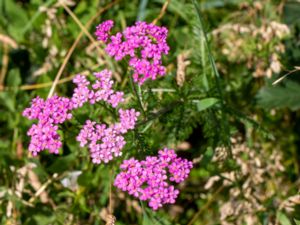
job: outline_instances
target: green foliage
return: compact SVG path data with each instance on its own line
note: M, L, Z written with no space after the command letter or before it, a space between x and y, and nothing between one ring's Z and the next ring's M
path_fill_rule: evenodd
M296 82L288 80L284 82L284 85L280 85L268 87L264 87L259 91L257 95L258 103L259 106L268 109L277 108L288 108L294 111L298 110L300 107L300 93L299 95L300 85Z
M281 225L291 225L291 222L290 221L285 214L279 211L278 210L276 217L277 215L277 218Z

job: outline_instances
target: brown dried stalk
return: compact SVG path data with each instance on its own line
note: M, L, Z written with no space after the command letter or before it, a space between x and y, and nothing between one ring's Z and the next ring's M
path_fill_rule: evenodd
M178 86L182 87L185 81L185 77L186 73L185 74L186 68L190 63L191 62L187 60L189 53L190 52L186 52L179 54L177 57L177 66L176 81Z
M160 12L160 13L157 18L156 18L151 22L154 24L156 24L164 15L169 4L171 0L167 0L164 4Z
M5 76L7 72L8 64L9 60L8 53L8 44L4 43L3 46L3 50L2 65L0 77L0 91L3 87L4 81L5 80Z

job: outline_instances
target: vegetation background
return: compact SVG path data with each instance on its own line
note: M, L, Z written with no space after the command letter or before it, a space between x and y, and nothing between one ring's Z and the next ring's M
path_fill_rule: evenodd
M189 224L248 224L281 225L300 224L300 74L300 0L194 0L114 0L60 0L0 0L0 212L0 224L110 224L110 213L116 218L115 224ZM125 92L131 100L129 105L138 109L141 105L130 86L126 72L126 62L116 62L103 54L103 47L94 38L95 25L108 18L115 21L117 29L121 30L139 20L156 23L169 29L168 42L172 50L164 60L168 75L153 82L146 82L139 91L145 107L145 119L141 120L137 129L129 134L124 157L134 156L142 160L147 155L154 155L164 146L175 148L180 156L193 160L194 167L187 181L179 186L181 192L176 203L154 212L143 203L112 187L113 178L119 170L120 159L105 165L92 165L86 149L81 149L74 140L79 129L71 122L65 125L63 150L58 157L45 152L34 158L27 153L29 139L26 134L31 122L20 115L34 96L47 97L51 89L60 95L69 96L74 86L71 81L74 75L79 73L90 76L92 72L108 67L114 71L117 87ZM76 115L82 123L88 118L110 117L110 113L98 106L86 106Z

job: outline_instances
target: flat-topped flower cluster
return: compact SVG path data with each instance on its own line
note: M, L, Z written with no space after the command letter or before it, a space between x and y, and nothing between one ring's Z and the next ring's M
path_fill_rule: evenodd
M39 97L34 98L31 103L31 108L26 108L23 112L23 116L24 116L31 120L35 119L39 120L37 124L33 124L31 128L29 129L27 134L31 137L31 141L29 145L29 151L35 156L41 151L48 149L50 153L58 154L62 144L60 136L58 133L58 124L62 123L66 120L71 119L72 117L71 111L73 107L71 100L67 98L55 95L47 100L44 100Z
M95 83L90 87L90 82L86 78L86 77L81 75L77 75L72 81L78 86L74 89L74 93L72 97L72 101L74 108L82 107L84 103L89 102L90 104L94 104L100 101L104 101L108 103L113 107L116 108L120 103L124 101L123 97L124 93L120 91L115 92L112 88L113 84L112 76L112 72L106 69L102 71L94 74L97 79Z
M100 24L97 28L95 34L98 40L104 41L107 45L105 51L111 56L115 58L115 60L120 60L128 56L129 58L129 64L133 70L133 77L134 81L143 84L148 78L155 80L158 75L161 76L165 75L166 71L165 67L162 64L162 54L166 55L169 51L169 47L166 41L168 30L164 27L160 27L153 24L148 24L145 22L137 22L132 26L126 28L123 32L119 32L114 35L108 34L114 25L113 21L109 20Z
M78 75L72 80L76 86L70 98L55 95L45 100L37 97L32 100L31 106L23 111L23 115L31 120L38 120L37 124L33 124L27 133L31 138L28 150L35 156L40 152L47 149L51 153L58 154L62 144L60 134L59 125L72 118L73 111L87 104L94 104L100 101L104 101L113 108L118 108L119 119L113 124L98 123L88 119L80 130L76 138L82 148L87 146L93 163L97 164L110 162L114 157L122 156L122 150L126 143L124 136L129 130L134 130L140 113L133 108L129 109L121 108L120 103L124 102L124 92L113 90L112 72L106 69L94 74L96 81L92 83L84 76ZM192 162L178 157L173 150L165 148L164 150L160 150L158 156L147 156L145 160L139 161L133 158L123 161L120 172L115 179L114 185L141 200L148 201L151 208L155 210L168 203L174 203L179 193L171 183L180 183L186 179L192 167ZM120 60L129 55L129 65L133 70L134 81L143 84L148 78L156 79L158 75L164 75L166 71L161 60L162 55L168 53L169 49L166 40L168 29L143 22L138 22L133 26L127 28L122 32L113 35L109 34L114 24L109 20L97 26L96 35L99 40L107 43L106 52L116 60Z
M122 171L117 176L115 180L114 185L120 189L144 201L149 201L149 207L156 210L164 205L162 204L174 203L180 191L170 184L170 181L180 183L186 179L192 167L192 162L185 159L180 158L175 154L174 150L165 148L165 149L159 151L158 157L154 156L147 156L145 160L139 161L133 158L124 161L120 167Z
M137 119L140 114L133 109L127 110L119 109L120 123L113 124L107 127L105 124L98 124L89 120L85 124L77 137L77 141L79 141L81 147L88 145L91 154L92 162L99 165L102 161L106 163L113 159L113 156L117 157L122 155L121 149L125 146L126 142L123 136L128 130L134 129Z

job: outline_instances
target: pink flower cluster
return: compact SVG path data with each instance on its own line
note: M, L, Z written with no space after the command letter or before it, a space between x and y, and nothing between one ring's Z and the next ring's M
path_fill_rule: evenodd
M34 98L31 103L31 108L26 108L23 112L23 116L24 116L31 120L35 119L39 120L37 124L32 125L27 134L31 137L31 141L29 147L29 151L35 156L41 151L48 149L50 153L59 154L59 149L62 145L60 137L58 133L58 128L57 124L61 124L66 120L71 119L72 115L70 111L72 108L72 103L69 98L61 97L55 95L45 101L39 97Z
M32 125L27 134L31 137L29 148L29 151L35 156L41 151L48 149L50 153L58 154L62 144L60 135L58 133L59 128L58 125L72 118L72 110L83 106L84 102L89 102L92 104L99 101L105 101L113 107L116 108L119 104L125 100L123 98L124 92L115 92L112 87L113 85L112 74L109 70L105 70L94 74L97 79L94 84L90 85L90 81L87 80L85 76L78 75L72 80L77 86L74 90L72 98L60 97L56 95L46 100L37 97L31 101L31 107L24 110L23 115L29 119L37 119L38 123ZM119 134L126 133L128 129L133 129L139 113L132 110L123 110L119 109L121 123L117 124L104 129L104 125L97 125L98 139L102 141L101 149L97 150L98 144L93 147L93 140L90 144L91 153L94 163L107 162L107 159L111 160L112 156L112 152L115 156L119 155L122 148L125 144L124 138ZM104 133L101 133L99 126L103 128ZM80 133L79 137L83 134L86 127ZM92 123L87 120L87 124ZM108 151L105 154L105 149ZM115 140L117 142L112 144Z
M134 81L143 84L146 79L150 78L154 81L158 75L163 76L167 72L161 61L162 54L168 54L169 50L169 47L166 41L168 30L164 27L160 27L153 24L148 24L145 22L136 22L135 25L126 28L122 33L120 32L110 36L109 32L113 26L113 21L109 20L97 26L95 34L97 39L107 43L106 52L116 60L120 60L127 56L130 56L129 64L133 69L133 75Z
M112 72L106 69L98 73L94 73L94 75L97 79L90 89L90 82L86 78L86 77L81 75L77 75L72 81L78 86L74 89L74 93L72 97L72 101L74 108L82 107L84 103L89 101L92 104L99 101L105 101L113 107L117 107L119 103L124 101L123 97L124 93L122 92L115 92L112 88L114 82L111 78L112 76Z
M108 127L104 124L98 124L89 120L84 125L76 139L80 142L81 147L88 145L93 163L98 164L102 162L106 163L113 159L113 157L117 157L122 155L121 149L125 146L126 142L123 136L127 131L134 128L137 118L141 114L133 109L126 110L120 109L119 112L120 118L120 122L112 125Z
M121 167L122 171L117 176L115 180L114 185L123 191L127 191L131 195L145 201L149 201L149 207L155 210L168 203L174 203L180 191L170 184L170 181L180 183L186 179L193 165L190 161L178 157L173 150L165 148L164 150L160 150L158 157L152 156L148 156L145 160L139 161L133 158L123 161Z
M48 149L50 153L58 154L62 144L58 125L72 118L72 110L82 107L85 103L94 104L102 100L115 108L123 101L124 93L113 89L112 73L107 69L94 74L96 81L92 83L84 76L78 75L72 80L76 87L71 98L61 97L56 95L46 100L37 97L31 101L31 107L24 110L23 115L31 120L35 119L39 122L33 125L27 133L31 138L29 150L35 156L41 151ZM120 172L115 179L114 185L120 189L144 201L148 201L149 206L155 210L168 203L174 203L179 193L172 183L184 182L193 166L191 161L177 157L174 150L165 148L159 151L158 156L147 156L145 160L139 161L133 158L123 161ZM148 79L156 79L158 75L162 76L167 72L162 63L162 54L168 54L169 47L166 41L168 29L143 22L137 22L132 26L111 36L110 32L114 25L113 21L109 20L97 26L95 34L97 39L106 43L106 52L117 61L129 56L129 65L133 70L133 79L141 85ZM86 121L76 138L82 148L87 146L93 163L97 164L110 162L114 157L122 156L122 150L126 142L124 136L128 131L134 129L140 113L132 109L123 109L118 109L119 121L113 124L100 124L90 120Z
M114 26L114 22L112 20L108 20L100 24L96 27L96 30L95 35L96 35L98 40L105 42L107 42L107 41L109 37L109 33L113 26Z

